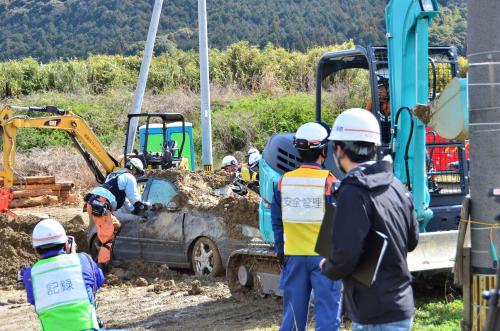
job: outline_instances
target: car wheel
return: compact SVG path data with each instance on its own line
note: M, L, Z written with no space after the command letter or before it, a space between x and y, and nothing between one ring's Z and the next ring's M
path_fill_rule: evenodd
M218 249L214 242L206 237L198 238L193 247L191 256L192 266L194 271L196 275L201 275L216 276L220 275L223 271L223 266L221 257Z
M89 249L91 257L95 260L93 261L97 261L99 251L102 245L99 239L98 238L96 234L92 239L90 245Z

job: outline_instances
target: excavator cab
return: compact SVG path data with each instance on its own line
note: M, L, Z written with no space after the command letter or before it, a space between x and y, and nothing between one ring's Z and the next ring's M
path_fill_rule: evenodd
M389 68L387 47L381 46L364 48L358 45L355 49L324 54L321 58L318 66L316 98L316 120L320 122L324 118L323 110L329 108L328 105L333 104L332 109L365 108L376 116L380 124L382 144L379 157L394 153L395 133L397 129L394 123L398 123L398 113L391 109L391 104ZM433 216L429 221L421 223L421 239L418 249L409 256L409 266L411 271L422 271L432 269L450 268L455 255L456 241L456 233L460 220L461 203L468 191L468 169L466 141L448 141L427 127L426 144L426 175L428 192L430 196L430 206ZM428 103L437 98L451 80L458 75L457 53L455 47L429 47L429 58ZM337 168L329 155L326 166L339 178L343 175ZM344 96L358 95L365 90L370 93L365 96L365 100L344 100ZM408 146L413 130L412 128L405 128L404 132L409 132L408 138L404 137L400 142ZM330 147L329 154L333 153Z
M147 169L163 169L185 167L188 161L184 156L183 151L184 153L187 139L192 142L191 136L187 132L185 119L183 115L178 113L143 113L139 114L129 114L128 118L127 133L133 118L143 119L146 123L139 128L140 140L140 149L134 149L134 154L125 154L125 163L127 158L136 157L142 160ZM169 131L175 126L177 133L174 137ZM124 148L125 152L128 150L128 138L127 136ZM187 159L192 159L189 154Z
M330 93L334 99L350 94L354 84L360 84L362 89L366 89L370 92L363 104L351 104L349 100L333 103L336 107L342 102L345 108L356 107L365 108L373 113L378 120L381 128L382 146L380 156L392 153L393 128L391 117L387 47L383 46L372 46L365 48L357 45L355 49L324 54L319 61L317 75L316 106L316 121L322 121L324 105L330 102ZM465 141L449 141L441 137L427 127L426 147L427 151L426 164L428 186L431 197L431 208L435 214L424 230L431 232L457 229L460 220L459 215L461 202L468 191L468 154ZM437 98L445 87L459 72L456 48L451 46L445 47L429 47L429 102ZM332 157L328 157L326 166L340 179L343 175L334 164ZM340 88L347 88L347 92L338 92L337 83L345 84ZM349 86L345 86L346 78L353 81ZM353 69L353 73L348 73Z

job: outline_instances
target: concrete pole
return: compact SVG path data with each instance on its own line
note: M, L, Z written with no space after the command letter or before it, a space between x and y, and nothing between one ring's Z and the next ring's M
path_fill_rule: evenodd
M212 155L212 140L211 117L209 79L208 48L207 28L206 7L206 0L198 0L198 14L199 36L200 77L200 88L201 110L202 138L202 165L206 171L211 171L213 162Z
M480 293L484 290L490 289L495 280L496 266L494 259L495 255L492 251L499 255L500 243L500 228L492 228L493 225L500 225L495 219L500 212L500 206L491 195L493 188L500 187L500 34L500 0L468 0L468 37L469 85L468 89L469 95L471 160L470 175L471 213L470 217L472 222L471 229L471 249L472 289L473 293ZM472 330L483 330L486 317L485 301L477 294L471 305L473 315ZM494 245L491 244L490 237L491 233Z
M155 40L156 38L161 12L163 3L163 0L155 0L154 6L145 47L144 57L141 66L133 104L130 113L133 114L137 114L141 112L142 103L147 81L149 69L153 53ZM131 120L127 138L127 153L131 153L132 151L139 119L136 117Z

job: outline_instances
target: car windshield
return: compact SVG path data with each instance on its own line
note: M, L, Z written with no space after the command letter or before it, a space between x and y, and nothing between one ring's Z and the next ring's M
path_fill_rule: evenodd
M148 191L147 201L153 204L157 204L157 203L165 205L169 203L173 199L176 194L176 189L174 185L170 182L166 180L158 179L153 179L151 183L150 187Z

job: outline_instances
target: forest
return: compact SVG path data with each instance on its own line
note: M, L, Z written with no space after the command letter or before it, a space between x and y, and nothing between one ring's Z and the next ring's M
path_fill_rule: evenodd
M45 62L56 59L86 58L95 54L122 55L135 55L143 50L154 0L0 0L0 61L30 57ZM361 45L375 45L385 43L384 14L385 0L249 0L245 1L223 0L207 0L209 47L221 50L241 40L246 40L252 45L264 48L269 44L289 50L306 51L310 48L346 42L351 39ZM184 50L197 49L197 0L171 0L164 3L155 50L156 54L171 53L178 49ZM454 44L463 56L466 51L466 4L464 0L440 0L441 10L431 29L430 44L435 45Z

